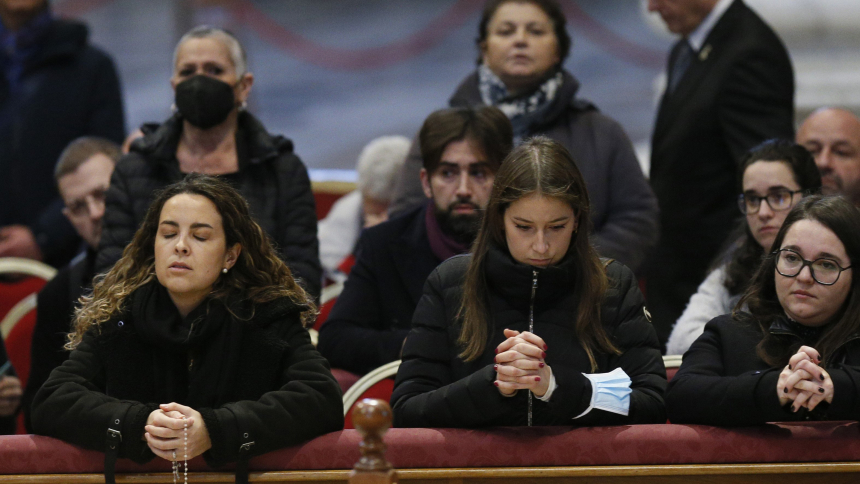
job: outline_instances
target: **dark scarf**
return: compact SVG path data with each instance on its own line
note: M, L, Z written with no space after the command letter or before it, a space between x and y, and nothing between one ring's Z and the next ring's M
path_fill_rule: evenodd
M545 117L563 84L564 76L562 70L556 70L535 89L529 93L518 95L511 95L502 81L486 66L486 65L481 64L478 69L479 90L484 104L497 107L511 120L514 134L514 144L518 145L522 139L530 134L533 126L544 121Z
M154 280L132 293L130 303L135 328L142 339L154 346L152 368L156 381L163 382L168 399L196 408L212 408L230 400L229 395L236 382L240 351L245 323L235 320L222 301L207 299L184 318L182 318L167 291L161 284Z
M432 200L430 200L425 211L425 224L427 232L429 244L433 253L440 261L444 261L456 255L462 254L469 251L469 246L458 242L444 233L438 222L435 212L435 206Z

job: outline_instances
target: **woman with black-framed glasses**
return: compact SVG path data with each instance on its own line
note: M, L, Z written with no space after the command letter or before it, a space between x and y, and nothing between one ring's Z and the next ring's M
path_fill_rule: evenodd
M683 354L703 331L706 323L717 316L731 312L743 293L761 259L770 249L777 232L788 212L804 195L816 192L821 189L821 179L813 158L805 148L789 140L769 140L751 149L742 159L738 173L738 207L744 215L728 242L728 249L717 259L711 271L700 285L673 328L667 343L667 354Z
M860 288L860 277L854 277L853 268L860 255L860 212L844 198L815 195L803 199L788 214L774 241L773 250L762 262L738 305L749 309L713 319L685 355L681 368L670 383L666 399L669 417L674 423L694 423L731 426L790 420L860 420Z

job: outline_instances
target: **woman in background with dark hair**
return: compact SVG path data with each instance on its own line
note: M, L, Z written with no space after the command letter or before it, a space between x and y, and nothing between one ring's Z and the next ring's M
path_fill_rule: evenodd
M413 328L407 337L392 399L396 427L475 427L525 425L598 425L665 422L662 394L667 381L654 330L647 320L642 297L632 272L618 262L600 259L588 241L589 199L582 176L563 146L545 137L528 140L507 157L496 175L491 196L472 254L450 258L431 273L413 319Z
M670 383L666 401L671 422L729 426L749 425L786 420L860 420L860 278L853 277L853 268L860 259L860 211L843 198L814 195L801 200L787 216L774 241L773 250L758 268L738 307L748 306L749 313L737 310L732 314L717 317L706 325L705 330L684 356L683 364Z
M738 207L745 216L739 223L734 235L730 236L731 247L718 266L706 277L690 300L684 312L675 325L667 343L667 354L683 354L703 331L706 323L717 316L730 313L737 303L765 254L769 251L778 231L789 211L803 196L818 192L821 187L821 177L812 155L802 146L788 140L769 140L751 149L741 162L738 175L739 185Z
M554 0L488 0L484 6L477 35L478 67L462 81L448 102L451 107L488 105L497 107L505 113L512 123L516 145L528 137L540 135L555 140L570 152L584 178L590 195L593 226L588 234L600 255L617 259L636 272L650 247L656 244L658 211L657 202L635 156L633 147L622 127L614 120L601 113L591 102L577 97L580 82L562 66L571 49L571 39L566 30L566 19L560 4ZM424 199L418 175L422 165L420 149L415 141L399 178L392 212L399 212L422 203Z
M211 466L237 460L237 479L247 483L247 458L343 428L341 392L325 361L314 348L304 324L313 320L316 308L279 257L263 229L251 219L247 202L228 183L202 175L192 175L158 193L133 239L111 271L95 280L92 296L82 298L69 339L70 358L53 371L34 399L32 415L34 431L106 453L105 473L111 483L115 458L119 456L142 462L157 456L175 462L202 455ZM116 437L106 444L106 435Z

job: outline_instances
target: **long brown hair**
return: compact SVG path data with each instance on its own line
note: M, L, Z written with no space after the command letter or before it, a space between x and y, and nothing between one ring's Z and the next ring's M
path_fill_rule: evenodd
M776 271L776 257L772 252L764 260L754 275L749 287L735 308L733 315L736 319L757 325L764 335L757 347L757 355L768 364L776 367L784 366L800 346L794 338L771 334L768 329L775 319L784 316L784 311L777 297L775 283ZM852 266L860 262L860 211L844 198L839 196L812 195L800 201L788 214L774 241L773 249L781 248L785 235L792 225L801 220L815 220L831 230L843 244ZM851 290L845 302L820 336L815 348L824 356L826 362L832 361L835 351L853 334L860 329L860 278L852 274ZM740 311L744 304L749 308L749 315Z
M488 339L489 294L486 273L487 254L491 245L507 251L507 244L504 229L504 213L513 202L534 194L558 199L570 205L578 223L578 230L573 234L566 256L576 259L573 292L578 303L575 324L577 337L588 355L594 372L597 365L593 354L596 349L609 353L619 353L604 331L600 319L600 307L609 284L604 267L588 239L590 224L590 205L584 180L568 151L560 144L546 137L535 137L524 142L506 157L495 178L491 195L479 233L472 249L473 254L465 277L462 303L459 311L463 324L458 341L464 348L459 357L471 362L483 353Z
M181 194L201 195L212 201L221 216L227 248L239 243L242 249L236 262L227 274L220 274L209 296L218 299L238 295L254 304L268 302L285 296L303 308L302 320L305 325L311 322L316 310L309 296L295 281L288 267L278 256L269 237L251 217L247 201L227 183L215 177L191 173L183 180L167 187L156 195L131 243L124 249L122 257L108 272L95 278L93 293L80 299L81 305L76 311L74 328L65 347L72 349L78 345L86 331L107 321L122 311L127 297L137 289L155 279L155 262L154 245L162 208L169 199Z

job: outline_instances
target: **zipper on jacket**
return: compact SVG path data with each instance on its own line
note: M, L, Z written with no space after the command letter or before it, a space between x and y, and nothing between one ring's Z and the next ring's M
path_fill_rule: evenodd
M531 291L529 319L529 332L534 332L534 307L538 278L538 271L533 269L533 281ZM533 414L533 394L530 390L527 395L528 409L527 419L529 428L532 426Z

